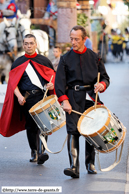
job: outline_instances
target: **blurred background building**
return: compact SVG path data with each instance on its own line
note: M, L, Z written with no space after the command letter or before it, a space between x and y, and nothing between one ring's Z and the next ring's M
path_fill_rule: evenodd
M50 36L51 47L57 44L62 45L60 46L66 45L66 47L69 43L69 32L72 27L77 24L85 27L87 31L87 35L91 40L93 44L93 49L96 53L98 50L99 44L102 40L106 40L108 36L109 39L111 33L111 29L118 30L123 34L125 33L125 28L129 28L129 0L16 0L17 5L23 15L29 9L31 10L31 14L30 19L31 17L32 28L38 28L43 30L47 32ZM49 17L48 19L44 13L49 12ZM53 8L53 3L57 10L54 13ZM51 40L54 39L54 41Z

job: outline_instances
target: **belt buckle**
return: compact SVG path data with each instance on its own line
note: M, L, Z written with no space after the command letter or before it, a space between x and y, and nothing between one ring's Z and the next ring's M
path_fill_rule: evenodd
M34 90L31 91L33 95L34 94L37 92Z
M79 91L79 87L81 87L79 85L75 85L74 87L75 91ZM78 88L77 89L77 87L78 87Z

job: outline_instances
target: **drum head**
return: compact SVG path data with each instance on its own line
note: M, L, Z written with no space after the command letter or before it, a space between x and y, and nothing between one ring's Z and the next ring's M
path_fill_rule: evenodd
M52 95L47 97L43 100L45 101L42 100L35 104L29 111L30 114L33 115L41 113L43 111L49 107L50 107L50 105L54 104L57 99L56 95Z
M97 105L96 110L94 107L90 107L89 109L82 114L86 114L84 115L94 118L92 119L87 117L81 116L78 122L78 130L81 134L85 136L86 134L86 136L91 135L97 132L105 126L108 118L108 110L105 106Z

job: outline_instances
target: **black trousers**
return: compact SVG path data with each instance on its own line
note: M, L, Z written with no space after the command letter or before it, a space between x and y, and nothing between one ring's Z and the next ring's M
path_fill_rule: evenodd
M29 113L30 108L36 104L38 102L43 99L43 95L44 95L42 91L40 92L38 92L34 94L30 94L28 98L27 97L26 102L22 108L22 113L24 114L26 121L25 130L26 128L27 136L29 144L31 150L38 150L38 144L40 140L39 139L39 130L35 122ZM24 95L24 92L22 92L22 95Z
M86 98L86 91L80 91L76 92L76 91L71 90L69 91L68 92L68 96L70 100L69 100L73 110L75 110L82 113L89 108L95 104L93 103L95 102L84 99ZM80 137L80 134L77 129L77 124L80 117L81 116L77 114L72 112L70 115L67 112L66 115L66 121L67 133L73 135ZM94 164L95 156L94 146L90 145L85 139L85 162L86 164L90 163ZM79 138L77 138L78 140L79 142Z
M116 44L111 44L113 45L113 49L112 52L113 56L117 58L118 56L118 45Z

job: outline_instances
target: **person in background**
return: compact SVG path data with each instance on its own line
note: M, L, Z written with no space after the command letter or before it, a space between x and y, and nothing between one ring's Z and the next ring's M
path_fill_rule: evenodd
M50 0L45 13L43 17L43 19L45 19L56 20L58 15L57 1L55 0ZM56 33L54 29L51 25L48 26L49 36L49 40L50 48L54 47L55 45Z
M106 63L107 59L108 47L108 38L107 34L103 29L101 32L100 30L98 41L98 49L99 53L102 57L103 62Z
M0 0L0 18L6 17L7 18L12 18L17 17L17 12L18 8L15 2L15 0L8 1L2 0Z
M59 46L55 46L53 50L53 55L54 53L55 58L52 62L53 67L56 72L57 70L57 69L60 59L60 55L61 57L62 52L61 48Z
M111 37L112 41L111 48L114 59L114 62L118 62L119 58L118 57L118 45L119 35L118 35L116 30L112 29L111 30Z
M45 19L49 19L50 18L54 20L57 19L57 12L58 8L57 7L56 0L50 0L50 2L47 7L46 11L43 18Z
M92 42L87 36L86 39L85 44L86 48L88 48L92 50Z
M125 28L125 41L126 45L125 50L127 55L129 56L129 27L127 28Z
M118 43L117 41L118 47L118 55L119 61L123 61L123 58L124 50L126 46L125 41L125 39L120 30L118 28L117 33L119 36Z

